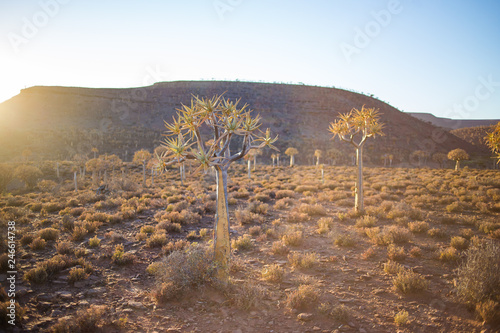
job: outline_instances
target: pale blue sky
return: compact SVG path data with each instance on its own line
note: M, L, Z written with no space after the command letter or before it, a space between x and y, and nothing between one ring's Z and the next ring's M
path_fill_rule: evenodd
M158 81L193 80L205 79L303 83L313 85L340 87L371 94L402 110L410 112L428 112L444 117L485 119L500 117L500 1L404 0L377 1L317 0L158 0L151 1L113 0L36 0L13 1L0 0L0 102L18 94L20 89L36 85L103 87L127 87L148 85Z

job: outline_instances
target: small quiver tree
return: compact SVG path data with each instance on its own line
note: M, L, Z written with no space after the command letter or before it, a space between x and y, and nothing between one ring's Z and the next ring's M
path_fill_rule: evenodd
M165 122L168 137L163 144L167 151L159 158L162 171L168 165L174 163L182 163L187 160L195 160L199 167L193 173L214 167L216 172L217 206L214 227L214 258L218 265L220 278L227 278L229 265L230 249L229 224L227 193L227 171L232 163L242 158L253 149L259 149L267 146L276 150L278 149L272 145L277 139L271 137L269 128L264 133L259 130L260 125L260 115L253 117L247 105L239 107L239 101L233 102L220 96L215 96L210 99L193 97L190 106L182 105L172 123ZM230 146L231 140L236 137L242 137L241 146L236 153L231 152ZM212 138L204 138L202 134L206 128L212 133ZM205 145L211 139L213 144Z
M146 165L147 161L151 158L151 153L145 149L141 149L143 150L136 151L134 155L133 162L137 163L142 164L143 170L143 185L145 188L146 184Z
M316 166L319 167L320 158L322 155L322 151L318 149L316 151L315 149L314 155L316 158Z
M442 168L445 161L448 159L446 154L444 153L436 153L432 155L432 160L437 163L438 163L440 168Z
M289 147L285 152L286 155L290 156L290 167L293 167L295 165L295 161L294 156L299 153L297 149L293 147Z
M334 136L338 136L341 140L349 143L354 146L356 151L357 179L355 189L355 211L360 214L364 212L363 195L363 177L362 173L363 163L363 147L367 139L379 135L384 135L382 131L384 125L379 120L379 113L377 109L373 108L366 108L363 106L361 110L353 108L349 113L341 115L340 118L330 124L329 130ZM354 142L356 138L360 138L358 142Z
M469 158L469 156L465 150L458 148L453 150L448 153L448 159L456 161L455 168L456 171L460 169L460 161L463 160L468 160Z

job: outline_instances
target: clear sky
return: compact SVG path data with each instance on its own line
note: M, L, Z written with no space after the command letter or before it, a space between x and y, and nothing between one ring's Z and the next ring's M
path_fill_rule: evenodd
M158 81L195 80L205 79L280 82L339 87L371 94L406 112L428 112L444 117L480 119L500 118L500 1L496 0L356 0L150 0L146 1L118 0L0 0L0 102L9 99L25 87L40 85L97 87L128 87L148 85Z

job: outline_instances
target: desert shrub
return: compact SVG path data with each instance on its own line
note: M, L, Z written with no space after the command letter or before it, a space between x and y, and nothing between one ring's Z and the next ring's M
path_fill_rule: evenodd
M285 272L285 270L277 264L273 264L263 268L261 272L262 278L266 281L271 282L278 283L282 282Z
M97 235L92 238L90 238L88 244L89 242L89 247L95 248L93 247L99 247L100 245L101 240L97 237Z
M58 230L54 228L44 228L46 229L42 229L38 232L38 236L46 241L56 241L59 236L59 230Z
M254 245L253 246L252 240L250 235L246 234L242 236L241 236L236 239L231 240L231 247L240 251L243 251L252 249Z
M474 233L472 229L461 229L460 232L460 236L468 240L472 238L474 235Z
M34 239L35 238L33 234L26 234L21 237L20 242L22 246L27 246L31 244Z
M169 255L173 252L176 251L181 251L188 247L191 244L185 240L181 239L174 242L168 242L168 244L164 245L162 248L163 253L168 256Z
M458 252L455 248L451 247L449 247L444 249L439 252L439 259L444 262L456 262L459 258Z
M385 239L387 243L394 243L398 244L407 243L410 239L411 237L408 229L403 227L393 226L391 226L384 230L384 239Z
M55 244L56 251L60 254L72 254L73 252L73 250L71 246L71 243L66 241L60 241Z
M376 219L374 216L366 215L358 219L357 220L355 226L359 228L370 228L375 226Z
M79 309L76 316L64 317L60 318L57 323L50 327L49 332L54 333L83 333L100 332L103 325L107 324L107 321L103 318L107 310L105 306L98 306L92 305L88 308L84 309Z
M457 293L461 299L470 305L474 306L479 303L488 300L498 300L500 297L500 261L497 259L500 258L500 246L493 241L484 241L472 242L471 247L467 250L465 259L458 269L457 274L457 280L456 285Z
M24 278L27 282L28 281L33 284L41 284L46 282L48 277L48 275L44 267L42 266L38 266L34 268L29 270L25 273Z
M314 286L310 285L299 285L298 288L292 291L287 294L285 304L287 308L292 309L302 309L309 305L313 305L317 301L319 297L319 291Z
M162 221L156 225L156 229L165 231L168 233L179 233L182 231L182 227L181 224L177 223L173 223L168 221Z
M397 261L401 261L405 259L406 258L406 254L403 247L399 247L393 244L390 244L387 248L387 254L389 259Z
M410 250L409 252L410 256L416 258L420 258L422 255L421 249L419 247L415 246L413 246Z
M71 284L74 284L75 282L83 280L87 278L88 276L88 274L86 273L84 268L80 268L74 267L70 269L69 274L68 282Z
M86 236L88 232L87 231L84 227L80 226L76 226L73 230L71 237L71 240L75 241L80 241Z
M303 242L304 239L303 232L298 230L296 231L290 231L283 235L281 240L284 245L287 246L300 246Z
M403 326L407 324L409 319L409 315L407 311L403 310L400 310L394 317L394 322L395 322L397 326Z
M298 252L293 252L288 255L288 259L292 267L297 268L310 268L314 266L317 262L318 261L316 253L307 253L303 254Z
M361 254L361 258L364 260L367 260L371 258L375 257L376 253L375 249L372 247L370 247Z
M158 281L154 293L155 300L159 303L163 303L180 296L188 290L197 288L206 285L213 285L216 280L215 278L216 268L212 260L213 255L209 249L198 245L189 247L188 251L173 251L169 256L162 260L155 274Z
M39 237L36 237L31 243L29 246L33 251L37 251L45 249L46 243L47 242L43 239Z
M419 234L427 232L429 229L429 225L427 222L423 221L420 221L416 222L412 222L408 223L408 227L411 232L417 234Z
M331 218L327 218L323 217L319 219L317 223L318 227L317 232L319 234L324 234L328 232L333 225L333 219Z
M262 230L261 226L252 226L254 227L250 227L248 230L250 234L250 235L255 236L257 236L261 234Z
M347 322L350 317L350 312L348 307L343 304L338 304L331 307L328 312L328 316L330 317L336 321L345 323L346 322Z
M393 274L397 274L403 270L404 269L402 265L394 261L388 260L389 261L383 264L383 269L385 273L393 275Z
M151 225L147 225L149 226L142 226L140 230L140 233L150 234L154 233L155 229L155 227Z
M298 208L299 213L304 213L310 216L324 216L327 214L326 210L322 205L318 204L310 205L312 204L301 204Z
M274 242L273 242L270 250L271 252L272 253L276 255L285 255L289 253L290 251L290 250L287 245L286 245L281 241L276 241Z
M146 241L146 246L150 248L161 247L167 243L167 237L165 233L154 233L156 234L152 234Z
M118 265L125 265L133 263L134 259L135 259L133 255L124 251L124 246L120 244L115 246L115 251L112 256L112 262Z
M450 242L450 246L458 250L464 250L468 248L468 242L465 238L458 236L454 236L456 237L452 237Z
M264 218L258 214L254 213L247 209L243 209L239 208L235 211L235 217L237 222L241 225L256 223L260 224L264 222Z
M309 216L307 214L296 211L291 211L288 216L287 219L288 222L293 223L298 223L307 221L309 218Z
M479 316L485 323L492 324L498 324L500 321L500 302L489 299L488 300L477 303L475 308L476 312Z
M433 228L428 230L428 234L430 237L437 238L445 238L447 237L446 232L441 229L437 228Z
M295 192L291 190L278 190L277 192L276 190L275 197L276 199L289 198L294 198L295 194Z
M340 232L337 230L333 230L330 236L333 240L334 244L341 247L354 247L356 244L356 239L355 235L351 232Z
M394 277L392 281L395 288L399 291L404 294L413 293L426 290L428 287L428 282L423 276L419 274L414 272L410 269L403 269L398 272L396 277Z

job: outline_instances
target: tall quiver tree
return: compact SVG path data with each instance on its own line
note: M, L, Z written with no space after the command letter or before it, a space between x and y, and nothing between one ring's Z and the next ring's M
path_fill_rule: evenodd
M259 149L267 146L276 150L278 149L272 145L278 138L271 138L269 129L264 133L259 130L260 125L260 116L253 117L246 103L243 107L238 106L239 101L233 102L220 96L215 96L211 99L192 97L191 106L183 105L171 124L165 123L167 130L167 136L173 136L165 140L164 145L168 151L161 158L162 164L161 169L172 163L181 163L187 160L195 160L199 166L194 173L214 166L216 173L217 204L214 228L214 258L219 266L219 277L227 279L228 273L230 251L229 222L227 194L227 171L232 163L244 157L252 149ZM231 153L230 148L231 139L238 136L242 137L241 147L237 153ZM207 138L201 137L202 129L207 127L212 132L213 143L206 147Z
M338 136L341 140L349 143L354 146L356 153L357 177L355 192L355 211L358 213L364 213L363 192L363 176L362 172L363 164L363 147L367 139L379 135L384 135L382 131L384 125L379 120L379 114L378 109L372 108L366 108L364 106L359 110L354 108L348 113L341 115L336 121L331 123L329 130L334 136ZM359 142L353 141L359 137Z
M143 185L145 188L146 184L146 165L147 161L151 158L151 154L148 150L142 149L143 150L136 151L134 155L133 162L139 163L142 164L143 168Z
M272 155L271 153L272 165L274 168L275 166L275 161L277 156L275 156L277 155L273 153Z
M500 122L498 122L495 127L493 131L491 133L487 133L487 136L483 139L485 139L486 143L493 153L497 155L493 158L497 158L497 164L500 164Z
M468 154L465 150L458 148L453 150L448 153L448 159L456 161L455 168L456 171L460 169L460 161L463 160L467 160L469 159L469 155Z
M290 156L290 167L293 167L295 163L295 161L294 156L299 153L297 149L293 147L289 147L285 152L286 155Z

